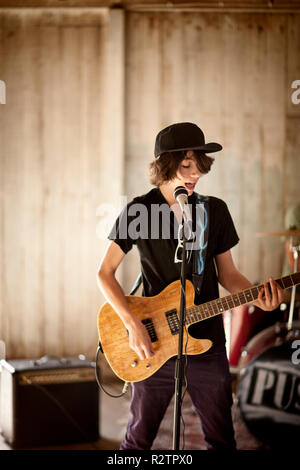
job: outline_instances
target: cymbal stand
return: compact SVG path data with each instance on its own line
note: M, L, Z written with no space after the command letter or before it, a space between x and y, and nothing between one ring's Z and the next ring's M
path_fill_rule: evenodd
M296 288L296 284L292 287L292 291L291 300L289 314L287 326L288 331L292 330L293 317L295 304ZM293 253L294 263L294 273L296 273L298 268L298 262L300 247L300 245L295 243L295 239L292 237L290 240L290 249Z

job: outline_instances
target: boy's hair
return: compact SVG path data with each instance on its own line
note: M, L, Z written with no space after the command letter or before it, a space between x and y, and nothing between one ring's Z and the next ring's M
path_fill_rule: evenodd
M162 154L157 158L150 163L150 173L149 177L150 183L156 186L160 186L164 182L168 181L174 178L181 162L185 158L187 151L177 151L173 152L166 152ZM200 172L204 174L209 172L214 161L214 158L208 156L200 151L194 150L194 154L196 158L198 167Z

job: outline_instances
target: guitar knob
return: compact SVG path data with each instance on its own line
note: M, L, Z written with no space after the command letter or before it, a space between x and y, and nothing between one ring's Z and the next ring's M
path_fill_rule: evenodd
M137 363L136 361L133 361L131 364L132 367L136 367Z

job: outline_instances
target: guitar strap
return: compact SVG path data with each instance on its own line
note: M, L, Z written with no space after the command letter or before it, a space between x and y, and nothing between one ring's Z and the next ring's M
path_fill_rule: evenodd
M134 295L135 293L138 289L142 282L142 272L140 272L131 290L129 295Z
M204 274L205 260L206 258L208 242L209 230L209 197L197 194L196 197L197 198L196 205L196 239L194 243L196 244L193 251L193 272L192 277L195 290L196 294L200 295Z

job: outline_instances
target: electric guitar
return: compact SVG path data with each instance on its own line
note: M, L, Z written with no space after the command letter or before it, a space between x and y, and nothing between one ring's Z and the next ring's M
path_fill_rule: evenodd
M180 299L181 286L179 280L170 284L159 294L153 297L125 296L132 312L140 319L147 329L155 354L151 358L142 360L138 356L129 346L128 334L124 324L108 302L103 305L98 314L98 332L102 350L111 368L118 377L127 382L136 382L146 379L156 372L171 356L177 356L178 346ZM194 288L192 282L186 280L186 295L185 326L188 327L193 324L215 316L235 307L255 301L263 284L246 289L234 294L213 300L197 306L194 303ZM183 346L189 336L187 345L183 347L183 354L194 355L204 353L212 347L212 341L207 339L196 339L189 335L184 328ZM300 271L276 280L279 285L284 289L300 283Z

